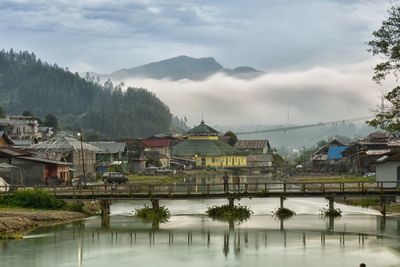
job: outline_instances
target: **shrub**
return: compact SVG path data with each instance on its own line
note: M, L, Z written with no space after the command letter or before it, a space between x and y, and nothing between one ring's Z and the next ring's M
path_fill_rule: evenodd
M64 201L56 199L53 195L46 191L40 190L34 189L36 190L30 190L18 191L11 195L3 196L0 200L0 204L11 206L15 206L27 208L50 209L61 209L65 208L66 203Z
M297 214L293 211L287 208L282 207L282 208L275 209L272 213L274 214L272 215L280 219L287 219Z
M147 223L152 222L152 223L156 222L163 223L167 222L170 217L170 213L168 209L164 206L159 207L158 210L154 209L153 208L146 205L142 208L136 208L135 211L134 217L139 219L142 221Z
M84 209L84 203L80 201L76 201L76 202L67 203L65 209L66 207L66 210L77 212L85 212Z
M321 216L326 217L340 217L342 216L342 212L339 208L335 208L331 210L330 210L328 206L325 208L323 208L320 212Z
M240 204L233 206L233 207L227 204L227 205L208 207L206 212L207 216L213 219L215 219L223 221L232 221L230 220L242 222L246 220L251 216L252 212L249 207L245 206L241 206Z

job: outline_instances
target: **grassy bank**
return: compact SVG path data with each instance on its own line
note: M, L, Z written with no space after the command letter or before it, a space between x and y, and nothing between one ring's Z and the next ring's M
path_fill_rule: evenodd
M371 197L367 198L348 198L340 200L339 198L338 202L343 203L348 205L359 206L361 207L374 209L380 211L380 199L378 198ZM400 215L400 203L389 203L391 204L386 204L386 209L387 213L399 213Z
M0 198L0 233L3 239L6 237L12 237L20 232L24 232L37 226L48 224L69 222L75 220L79 220L87 217L90 211L83 202L67 202L57 199L51 193L40 190L25 190L23 191L18 191L13 194L1 195Z
M375 177L371 177L353 176L346 175L342 176L328 176L324 177L318 176L302 176L294 177L294 180L301 182L313 182L317 183L322 182L320 183L333 182L345 182L343 183L352 182L356 183L361 182L375 182Z
M162 185L166 184L170 184L181 181L184 177L184 175L183 174L169 175L152 175L154 176L148 175L139 175L135 174L133 175L129 175L128 178L130 183L137 184L146 184L157 185L162 184Z

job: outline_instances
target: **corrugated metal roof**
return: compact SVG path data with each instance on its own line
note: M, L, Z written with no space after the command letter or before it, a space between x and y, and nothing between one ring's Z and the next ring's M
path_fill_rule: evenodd
M191 157L197 155L201 157L208 156L224 156L243 155L243 152L235 148L234 148L223 142L218 140L186 140L176 145L172 149L172 155L180 157Z
M23 156L27 156L32 155L32 154L26 151L22 151L22 150L10 147L0 147L0 153L3 154L7 155L11 157Z
M170 139L162 138L150 138L148 139L138 139L138 141L146 147L150 148L153 147L169 147L171 142L171 140Z
M33 161L43 163L59 165L63 165L72 166L73 164L68 162L52 160L36 157L18 157L18 158L30 161Z
M234 147L240 149L263 149L266 147L268 147L268 140L264 139L266 140L239 140L235 143Z
M121 153L125 151L126 144L112 141L103 141L101 142L89 142L89 144L93 145L99 148L101 151L97 152L100 153L109 153L113 154L117 153Z
M39 143L37 144L33 144L27 147L26 148L26 149L31 150L40 150L47 151L52 150L71 151L75 150L76 151L81 149L81 144L80 140L78 140L70 136L64 134L60 134L44 142ZM97 147L92 145L85 142L82 142L82 146L84 150L95 151L97 152L101 150Z

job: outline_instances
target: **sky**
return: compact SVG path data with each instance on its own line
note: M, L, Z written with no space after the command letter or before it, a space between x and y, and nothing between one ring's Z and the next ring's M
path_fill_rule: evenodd
M372 37L371 33L379 27L390 5L390 0L219 0L186 1L170 0L116 0L112 1L96 0L1 0L0 5L0 43L3 49L27 50L36 54L41 59L78 72L94 71L100 73L108 73L123 68L128 68L180 55L196 57L213 57L225 67L249 66L265 71L265 75L254 80L245 81L219 75L214 76L204 81L181 81L134 79L127 81L128 85L145 87L154 92L179 116L186 116L191 124L200 120L202 113L211 124L269 124L286 122L288 112L293 123L305 123L350 118L368 115L378 102L382 92L388 91L394 82L389 82L380 86L373 83L371 79L373 66L379 61L367 51L367 43Z

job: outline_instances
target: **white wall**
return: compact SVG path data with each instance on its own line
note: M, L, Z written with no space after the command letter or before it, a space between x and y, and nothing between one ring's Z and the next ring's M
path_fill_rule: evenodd
M395 187L397 186L397 167L399 167L400 166L400 162L385 162L387 163L377 164L376 167L376 181L378 182L383 181L381 182L390 181L395 181L396 183L384 184L384 187Z

